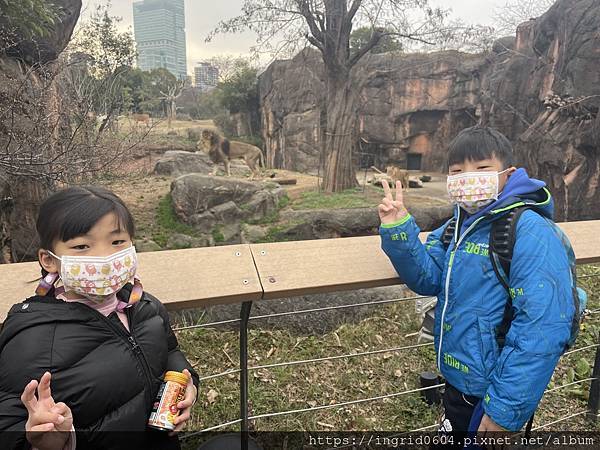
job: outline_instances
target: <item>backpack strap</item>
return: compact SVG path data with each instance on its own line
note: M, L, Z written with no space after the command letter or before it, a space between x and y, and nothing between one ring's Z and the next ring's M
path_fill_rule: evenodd
M506 335L508 333L514 314L512 301L513 297L509 283L510 269L516 238L517 223L522 213L531 208L531 206L523 206L512 209L505 215L493 222L490 234L490 258L495 273L499 281L505 289L507 293L507 300L505 307L502 321L496 329L496 338L499 348L504 347Z
M444 230L441 236L441 242L445 249L446 250L449 248L450 244L454 238L456 228L457 224L457 221L455 217L453 217L448 224Z

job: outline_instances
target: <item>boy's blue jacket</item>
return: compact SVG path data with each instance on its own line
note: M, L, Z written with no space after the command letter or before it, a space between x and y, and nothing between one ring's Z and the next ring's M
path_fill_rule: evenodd
M574 309L570 268L565 248L551 225L542 215L551 219L553 215L553 201L543 182L529 178L524 169L518 169L509 179L498 200L476 214L465 219L458 217L461 226L447 252L440 241L445 225L430 234L424 245L419 239L420 230L411 215L396 224L382 225L380 231L382 246L403 281L414 291L423 295L438 296L435 314L435 344L438 367L448 382L464 393L482 398L485 412L496 423L509 430L518 431L534 413L569 338ZM489 238L492 222L523 203L535 204L538 212L526 210L519 219L509 279L515 314L503 348L499 350L494 331L502 320L507 294L494 272L489 255ZM467 214L457 208L456 216Z

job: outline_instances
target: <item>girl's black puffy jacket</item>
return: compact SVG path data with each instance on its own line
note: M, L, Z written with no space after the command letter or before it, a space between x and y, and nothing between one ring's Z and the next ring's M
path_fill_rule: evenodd
M77 449L179 449L178 438L169 438L166 432L152 431L146 427L153 403L165 372L169 370L181 371L187 368L192 374L195 384L198 388L198 376L179 349L177 340L171 328L165 307L155 298L145 293L141 300L126 310L130 331L126 330L115 313L106 317L84 304L67 302L51 297L34 297L12 307L0 333L0 449L30 449L24 433L27 411L20 399L24 387L33 379L40 379L46 370L52 373L51 385L52 395L56 402L65 402L72 410L77 437ZM131 286L127 286L121 291L126 297Z

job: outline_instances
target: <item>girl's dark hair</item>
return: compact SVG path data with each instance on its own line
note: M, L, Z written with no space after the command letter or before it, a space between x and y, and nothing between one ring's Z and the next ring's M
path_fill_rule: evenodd
M96 186L78 186L64 189L55 193L46 199L40 207L36 226L39 238L40 247L44 249L53 250L53 245L57 240L66 241L87 233L102 217L111 212L116 214L120 226L133 238L135 233L134 220L128 208L119 197L107 189Z
M461 131L454 140L450 143L448 153L448 167L454 164L460 164L466 161L478 161L495 157L502 162L504 168L510 167L513 163L513 152L512 145L506 137L495 129L481 126L475 126Z

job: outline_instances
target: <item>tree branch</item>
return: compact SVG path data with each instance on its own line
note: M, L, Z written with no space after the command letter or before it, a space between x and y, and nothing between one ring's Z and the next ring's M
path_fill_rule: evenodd
M325 53L325 49L322 43L321 42L317 40L312 36L307 33L305 36L308 41L319 50L324 54Z
M348 12L346 20L347 21L347 25L350 26L352 25L352 22L358 10L362 3L362 0L353 0L353 2Z
M314 39L324 45L324 41L325 42L323 33L317 24L314 16L311 10L307 0L295 0L300 12L305 19L308 26ZM313 45L317 46L316 45L309 39ZM322 47L316 46L320 49Z
M349 62L349 67L351 68L355 66L359 62L361 58L377 45L381 40L384 35L380 30L374 29L371 37L369 41L354 54L351 58Z

